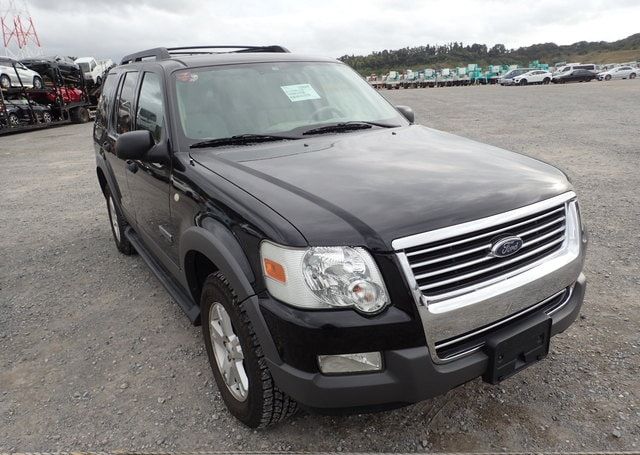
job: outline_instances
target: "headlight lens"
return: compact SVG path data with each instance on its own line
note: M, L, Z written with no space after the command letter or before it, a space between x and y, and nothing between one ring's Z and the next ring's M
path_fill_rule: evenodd
M342 247L314 247L303 249L295 249L278 246L270 242L263 242L261 248L263 271L269 292L276 298L294 306L306 308L328 308L351 307L363 313L372 314L379 312L389 303L388 294L377 266L370 254L362 248ZM278 265L284 270L274 275L272 270L279 270Z

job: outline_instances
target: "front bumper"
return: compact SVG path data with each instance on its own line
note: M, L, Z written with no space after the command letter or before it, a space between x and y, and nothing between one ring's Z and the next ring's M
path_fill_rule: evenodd
M426 345L397 349L383 350L385 368L382 372L334 376L324 375L318 372L303 371L283 361L274 342L261 310L260 298L254 296L245 302L246 308L254 323L254 328L261 341L267 363L276 384L279 388L303 405L314 408L352 408L407 404L416 402L439 395L480 376L487 370L488 356L481 350L445 364L434 363ZM551 315L553 336L566 330L579 314L583 301L586 284L584 275L580 274L567 301ZM302 339L301 344L311 341Z

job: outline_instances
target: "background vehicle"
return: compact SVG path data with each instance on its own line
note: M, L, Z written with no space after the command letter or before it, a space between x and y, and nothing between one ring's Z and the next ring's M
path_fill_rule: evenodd
M137 251L194 323L202 323L204 344L220 394L231 413L251 428L275 423L295 411L297 403L323 409L395 406L427 399L480 376L494 384L547 355L551 336L564 331L579 315L586 280L582 274L585 244L576 199L565 174L549 165L530 158L417 125L409 107L393 106L351 69L337 60L292 54L279 46L239 48L237 52L222 52L219 46L153 49L130 55L108 74L97 110L93 136L97 177L105 199L115 246L125 255Z
M557 70L553 75L559 75L565 73L567 73L571 71L580 69L581 70L587 70L593 72L594 74L598 72L599 68L598 65L592 64L584 64L576 63L574 64L570 64L564 65Z
M537 84L548 84L551 80L553 76L549 71L539 70L534 70L513 77L513 83L518 85Z
M83 78L79 68L74 62L73 60L68 57L56 56L43 57L38 57L26 58L19 61L27 67L38 72L40 72L37 68L50 66L54 64L64 78L73 79L77 84L81 78Z
M633 79L637 76L640 71L640 69L629 66L619 66L600 73L597 76L598 80L602 81L603 80L607 81L613 79Z
M499 77L498 82L501 85L513 85L514 83L513 78L520 75L524 74L535 69L531 68L516 68L518 69L513 69L504 74L503 76Z
M51 109L49 107L40 105L34 102L24 98L18 98L14 99L5 99L5 104L8 123L10 127L16 127L23 123L30 123L34 121L33 117L35 116L35 122L40 123L50 123L52 119Z
M42 78L38 72L31 70L21 63L15 60L5 57L0 57L0 87L6 89L12 87L21 87L19 86L41 88L43 83Z
M109 68L113 66L113 62L110 60L97 60L93 57L82 57L75 60L75 64L79 66L84 75L86 81L89 81L96 85L101 85L103 81L103 75Z
M577 82L587 82L591 81L596 78L596 75L591 71L583 69L575 69L577 70L572 70L553 76L552 82L556 83Z

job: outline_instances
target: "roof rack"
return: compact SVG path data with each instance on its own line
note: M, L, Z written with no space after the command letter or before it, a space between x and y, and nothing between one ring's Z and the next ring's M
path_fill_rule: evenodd
M266 52L281 53L289 53L290 51L282 46L277 45L261 46L231 45L220 45L216 46L192 46L167 48L161 47L150 49L127 55L122 59L120 64L122 65L134 62L138 62L149 59L161 60L165 60L177 55L199 55L203 54L236 53Z

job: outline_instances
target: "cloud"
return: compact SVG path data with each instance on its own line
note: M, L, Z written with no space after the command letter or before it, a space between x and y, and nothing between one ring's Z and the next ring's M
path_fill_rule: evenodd
M513 47L543 42L566 44L578 41L616 40L639 31L636 18L640 16L640 4L633 0L606 1L596 0L539 0L535 2L515 0L459 0L452 2L425 0L414 2L387 0L326 0L322 1L288 0L230 2L185 0L181 2L165 0L97 0L90 2L83 0L30 0L29 7L46 54L119 58L124 54L150 47L203 44L281 44L297 52L337 57L346 54L365 54L375 50L458 41L491 45L498 43Z

